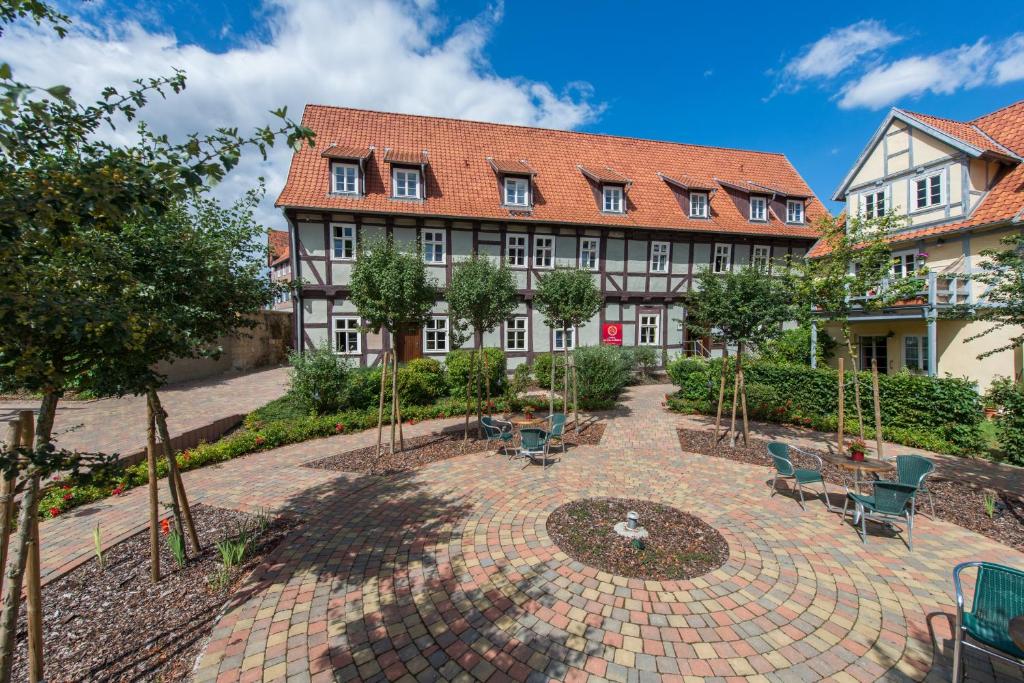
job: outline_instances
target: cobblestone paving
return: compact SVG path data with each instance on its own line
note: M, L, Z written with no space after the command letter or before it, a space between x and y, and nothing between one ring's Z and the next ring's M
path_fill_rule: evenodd
M664 387L636 387L621 413L611 418L601 446L576 448L546 471L487 454L463 456L396 477L379 480L357 490L326 482L290 499L285 506L312 512L309 523L290 537L269 563L258 570L218 623L196 672L196 680L412 680L725 681L739 680L948 681L952 566L966 559L988 559L1024 567L1024 555L960 528L919 515L912 554L899 537L875 527L866 547L850 526L814 502L804 511L786 494L769 498L769 470L683 452L675 435L677 420L659 407ZM654 582L617 577L574 562L553 544L544 526L549 513L568 500L595 496L644 497L697 514L722 532L729 544L730 558L722 568L692 581ZM1019 668L998 668L986 659L971 659L968 672L974 680L1024 680Z

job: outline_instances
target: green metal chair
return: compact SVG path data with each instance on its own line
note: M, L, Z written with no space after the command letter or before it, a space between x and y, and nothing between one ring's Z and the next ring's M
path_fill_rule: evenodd
M564 432L566 421L566 415L562 413L555 413L546 418L550 425L550 429L548 430L549 440L552 441L557 440L557 448L558 446L563 454L565 451ZM552 447L556 445L552 442Z
M804 496L802 488L803 484L820 483L822 487L826 507L832 511L822 473L823 463L820 457L813 453L809 453L780 442L770 442L767 447L769 455L773 461L776 472L772 482L770 498L777 493L776 484L779 478L795 480L799 495L801 508L804 509ZM817 469L799 468L795 467L790 454L790 450L794 451L810 458L817 460L818 465Z
M963 647L970 647L994 657L1020 666L1024 664L1024 652L1014 644L1009 635L1009 621L1024 612L1024 571L993 563L975 561L958 564L952 571L957 603L957 612L954 636L953 673L952 682L959 683L963 676ZM964 597L960 576L963 570L973 567L978 569L971 612L964 612ZM978 643L970 642L968 637Z
M894 481L902 484L916 487L919 493L928 493L932 518L935 518L934 505L934 499L931 491L927 488L926 479L935 469L934 463L925 457L914 454L896 456L897 477ZM916 505L916 495L914 504Z
M548 432L538 428L522 428L520 431L520 443L518 451L519 456L527 458L532 462L537 458L542 458L543 466L547 468L547 461L549 453L550 441Z
M487 443L500 445L503 453L511 459L514 454L513 440L514 440L513 426L510 422L499 420L489 416L483 416L481 419L485 437ZM513 452L510 456L509 449L513 448Z
M845 518L850 500L854 502L856 510L854 518L854 527L858 518L861 524L860 534L863 542L867 544L867 514L884 518L897 518L907 523L907 544L909 549L913 551L913 534L914 506L913 501L917 491L916 487L888 481L875 481L873 495L866 495L852 492L848 493L841 520Z

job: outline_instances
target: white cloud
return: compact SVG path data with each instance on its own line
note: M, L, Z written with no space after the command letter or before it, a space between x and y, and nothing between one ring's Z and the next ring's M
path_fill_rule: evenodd
M499 4L441 37L445 21L432 2L409 3L402 0L267 0L263 14L268 22L265 40L251 39L242 46L218 53L180 42L172 33L146 29L136 23L110 25L96 12L79 18L64 41L35 26L19 25L0 38L0 58L11 63L18 80L45 85L60 83L70 85L79 100L92 100L105 85L125 86L138 76L169 75L174 67L186 70L189 79L184 93L146 106L142 117L156 130L180 138L192 131L209 131L218 126L237 126L244 131L272 120L267 111L285 104L296 118L308 102L574 129L598 117L604 106L590 102L590 85L573 83L560 93L547 84L494 73L483 54L503 8ZM237 196L261 175L267 178L268 196L261 219L280 228L281 215L270 206L286 179L290 152L279 147L265 163L250 153L217 191L223 197ZM133 129L128 125L116 134L129 136Z
M783 70L783 78L790 83L820 78L833 78L854 65L862 58L896 43L903 38L891 32L879 21L872 19L866 19L842 28L834 29L804 50L803 54L787 63Z
M1018 33L1005 41L1000 59L994 66L995 83L999 84L1024 79L1024 33Z

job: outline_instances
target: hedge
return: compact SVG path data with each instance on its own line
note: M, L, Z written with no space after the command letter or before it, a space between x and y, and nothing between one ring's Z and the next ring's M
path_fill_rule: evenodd
M908 445L944 452L963 454L980 451L983 443L980 427L982 418L981 403L974 382L953 377L937 378L901 372L895 374L878 376L884 438ZM748 394L748 408L753 416L762 419L806 425L826 432L838 429L838 371L828 368L814 369L795 365L756 361L744 365ZM668 365L668 374L679 390L668 402L673 410L710 413L715 410L722 360L680 358ZM857 429L854 382L859 380L866 433L873 438L873 406L870 372L860 372L855 380L852 372L846 375L846 430L851 434ZM732 382L730 377L726 383L726 402L731 406Z
M465 396L467 382L469 381L472 361L476 360L474 349L457 349L449 352L446 356L445 361L446 379L449 392L452 396L461 398ZM485 376L489 378L492 396L501 393L506 379L506 355L501 349L492 347L484 347L484 353L487 364L487 372ZM484 388L481 382L481 391L483 396ZM475 386L473 390L475 396Z
M1002 409L994 418L995 428L1000 447L1005 451L1007 459L1014 464L1024 466L1024 385L1015 383L1010 378L1002 377L994 381L989 391L988 398L995 405Z

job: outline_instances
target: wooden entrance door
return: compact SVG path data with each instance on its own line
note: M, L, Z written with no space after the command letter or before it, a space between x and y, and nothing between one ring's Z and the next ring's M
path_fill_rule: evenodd
M398 339L397 348L397 354L399 362L406 362L422 356L422 350L421 331L401 335Z

